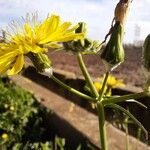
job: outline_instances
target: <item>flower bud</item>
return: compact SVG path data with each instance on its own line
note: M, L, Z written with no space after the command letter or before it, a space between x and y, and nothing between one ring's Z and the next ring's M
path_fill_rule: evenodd
M109 40L106 46L102 52L101 54L101 58L105 61L104 62L106 65L107 70L110 71L117 67L118 65L124 61L124 51L122 42L123 38L124 30L123 31L123 26L118 22L117 21L112 29L111 35Z
M75 53L80 52L84 54L86 54L95 53L99 51L101 47L101 43L99 41L95 41L88 38L83 38L85 39L82 39L75 41L64 42L63 45L65 50L67 51L71 51ZM86 34L87 32L87 27L86 23L82 22L80 24L79 22L79 27L74 31L77 33L82 33Z
M144 86L144 91L148 93L150 93L150 33L146 38L144 42L143 49L143 65L145 77L147 78L147 80Z
M144 65L143 63L145 69L147 70L147 73L148 71L150 75L150 33L146 38L144 42L143 49L143 61Z
M52 69L51 64L52 64L50 60L46 54L42 53L29 53L28 55L36 69L37 69L38 72L45 74L46 72L46 74L49 73L49 76L52 75Z
M78 23L79 27L75 30L75 33L84 33L85 36L87 33L88 28L86 23L84 22L80 22Z

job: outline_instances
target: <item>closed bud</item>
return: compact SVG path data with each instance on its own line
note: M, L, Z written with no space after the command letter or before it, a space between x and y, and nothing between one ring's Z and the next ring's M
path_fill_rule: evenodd
M144 86L144 91L145 91L150 94L150 33L146 38L144 42L143 49L143 65L145 77L147 78L147 80Z
M148 71L150 75L150 33L146 38L144 42L143 49L143 61L144 65L143 63L145 69L147 70L147 73Z
M47 55L43 53L29 53L28 56L37 70L39 72L44 74L46 70L47 73L45 74L49 73L49 76L52 75L52 66L51 68L52 63L51 62Z
M84 54L96 53L97 52L101 49L101 43L98 41L92 40L88 38L85 38L75 41L64 42L63 45L65 50L67 51L71 51L75 53L80 52ZM86 36L87 31L87 27L86 23L82 22L80 24L79 22L79 27L77 28L75 32L78 33L84 33Z
M86 23L84 22L80 22L78 23L79 27L75 30L75 33L84 33L86 36L88 28Z
M109 40L101 54L101 57L106 65L107 70L110 71L117 67L118 65L124 61L124 55L125 57L123 45L122 43L124 31L123 28L123 26L118 22L117 21L112 29L111 35Z

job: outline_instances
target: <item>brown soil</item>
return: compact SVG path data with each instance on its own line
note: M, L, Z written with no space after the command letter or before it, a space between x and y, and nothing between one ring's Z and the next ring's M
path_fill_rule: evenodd
M116 69L113 72L113 73L117 78L122 79L123 79L125 83L132 85L138 86L142 86L145 80L142 69L141 70L142 62L142 48L140 47L135 47L130 45L126 45L125 47L125 51L126 55L125 62ZM78 76L82 75L81 74L80 69L76 60L76 56L75 55L71 53L67 53L63 51L53 52L55 51L50 51L49 54L50 58L52 59L53 65L55 68L71 72L73 72ZM87 55L83 57L88 68L89 72L92 76L96 78L104 74L105 70L104 64L102 62L99 55Z

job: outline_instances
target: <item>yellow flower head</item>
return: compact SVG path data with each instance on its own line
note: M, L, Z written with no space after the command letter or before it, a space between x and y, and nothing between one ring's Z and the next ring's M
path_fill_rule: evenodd
M93 83L95 84L94 85L97 91L100 92L102 88L102 83L97 81ZM110 96L111 95L111 91L110 89L109 91L107 86L105 86L104 91L104 93L106 96Z
M77 39L80 39L84 37L84 34L82 33L75 33L75 31L78 27L78 25L71 27L71 22L64 22L62 23L59 16L55 15L48 16L43 22L39 22L37 16L37 14L34 14L31 19L29 15L26 16L25 23L24 23L22 28L19 28L14 22L13 25L15 31L15 29L17 30L14 36L11 37L11 39L14 43L21 44L23 45L26 50L30 50L33 52L41 51L41 48L46 44L50 47L57 47L57 42L65 42Z
M126 85L122 82L124 81L120 79L121 80L116 79L113 75L109 75L108 79L107 80L107 86L109 86L111 88L123 87ZM102 81L104 78L101 78Z
M71 27L71 23L70 22L66 22L62 23L59 16L53 15L49 17L48 17L42 22L38 22L37 19L37 15L33 15L31 19L30 18L28 14L22 27L14 23L12 24L11 29L14 32L6 32L6 43L0 43L0 74L6 73L6 71L8 75L12 75L16 74L22 70L24 63L24 55L28 54L29 52L36 53L41 53L47 51L49 47L53 47L53 48L58 46L57 42L65 42L73 40L80 39L84 37L84 33L75 33L75 31L78 27L78 25Z
M99 91L102 89L102 84L99 82L94 82L94 85L98 92Z
M2 137L3 140L7 140L8 138L8 134L7 133L3 133L1 137Z
M24 53L22 47L17 45L13 43L1 43L0 46L0 74L5 74L3 73L7 72L9 76L10 75L17 74L23 67L24 63L24 59L23 55Z

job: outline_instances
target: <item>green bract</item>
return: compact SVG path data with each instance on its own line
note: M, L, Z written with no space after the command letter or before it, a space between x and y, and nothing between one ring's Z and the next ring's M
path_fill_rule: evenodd
M106 46L102 52L101 54L101 58L106 62L107 68L109 70L111 70L118 66L118 65L124 61L124 51L122 42L123 38L123 32L124 34L123 26L118 22L117 21L112 29L111 37L110 38Z
M149 73L150 69L150 33L146 38L144 42L143 49L143 55L144 67Z
M100 50L101 46L101 43L98 41L92 40L88 38L86 38L79 40L75 41L74 39L74 41L64 42L63 45L65 50L67 51L71 51L75 53L80 52L83 54L87 54L96 53ZM87 32L87 27L86 23L81 22L80 24L79 22L79 27L74 31L77 33L82 33L86 34Z
M43 70L50 68L52 63L51 62L47 55L43 53L29 53L28 55L35 67L36 67L37 71L42 73L43 72L45 71Z

